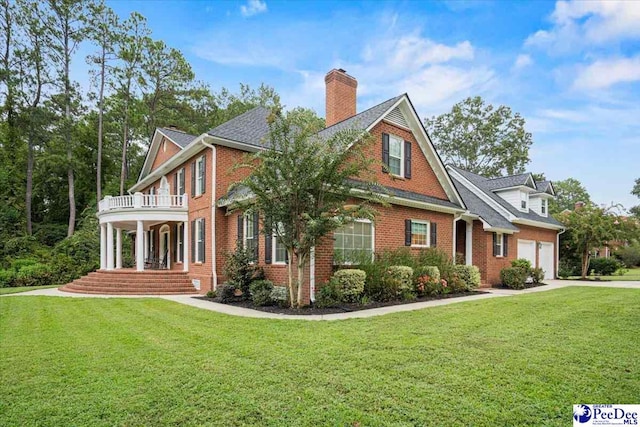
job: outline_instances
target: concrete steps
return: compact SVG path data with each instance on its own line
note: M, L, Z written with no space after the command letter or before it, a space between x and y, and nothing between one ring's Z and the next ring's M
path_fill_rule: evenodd
M131 270L114 270L110 271L98 270L76 280L60 288L61 291L77 293L121 295L160 295L183 294L193 294L197 293L190 280L187 273L180 271L168 271L158 270L139 272Z

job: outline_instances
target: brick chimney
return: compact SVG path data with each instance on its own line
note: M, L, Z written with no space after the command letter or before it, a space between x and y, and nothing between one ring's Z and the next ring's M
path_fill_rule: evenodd
M326 128L334 124L356 115L356 100L357 80L353 77L347 74L344 69L333 69L325 75L326 93Z

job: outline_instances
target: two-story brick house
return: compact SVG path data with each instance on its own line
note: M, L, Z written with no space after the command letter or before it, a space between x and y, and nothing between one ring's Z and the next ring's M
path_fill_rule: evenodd
M260 218L229 211L237 199L252 196L241 189L228 192L231 184L244 178L243 172L233 171L233 166L247 153L265 149L268 145L268 108L257 107L199 136L189 135L174 129L158 129L153 136L138 182L129 190L130 196L106 197L100 204L98 215L101 225L101 270L94 274L112 278L101 280L104 285L121 278L137 291L145 287L134 285L142 280L152 281L161 276L146 273L159 267L166 275L192 283L197 291L203 293L224 282L223 270L226 253L232 251L238 241L251 249L268 278L279 284L286 282L286 253L275 238L260 233ZM333 268L335 253L374 252L406 246L416 251L426 247L437 247L454 257L457 251L466 254L466 262L480 266L485 283L496 283L496 273L507 261L516 258L516 249L509 249L507 235L518 233L537 242L555 243L559 226L550 218L523 211L515 216L505 204L512 193L485 194L485 186L465 175L464 171L444 166L407 94L397 96L360 113L356 112L357 81L343 70L333 69L326 76L326 127L321 133L322 137L347 128L367 130L377 142L368 149L371 156L382 161L385 166L377 171L378 182L390 205L378 208L379 214L375 221L357 221L326 237L314 249L307 272L305 299L313 301L315 286L329 279ZM135 272L122 268L121 234L125 229L135 234ZM523 184L524 192L537 194L530 199L553 197L552 186L537 189L532 179ZM88 277L66 287L73 291L97 291ZM501 254L490 250L494 236L500 236ZM545 264L553 277L556 269L555 252L553 263ZM548 260L545 253L540 265ZM494 200L492 205L493 195L505 203ZM115 291L126 292L122 286ZM182 290L194 290L185 285Z

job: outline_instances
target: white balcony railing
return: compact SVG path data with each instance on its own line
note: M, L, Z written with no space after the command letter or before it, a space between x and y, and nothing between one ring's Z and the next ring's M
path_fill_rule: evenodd
M188 208L187 195L151 195L139 193L133 195L119 196L107 196L99 202L98 211L101 212L112 210L144 208Z

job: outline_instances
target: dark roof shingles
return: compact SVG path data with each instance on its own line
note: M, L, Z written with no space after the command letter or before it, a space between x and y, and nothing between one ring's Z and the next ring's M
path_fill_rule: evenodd
M184 132L168 128L159 128L159 131L165 135L181 147L184 148L198 136L188 134Z
M268 137L269 133L269 126L267 120L272 111L268 108L258 106L208 131L208 135L259 147L269 147Z

